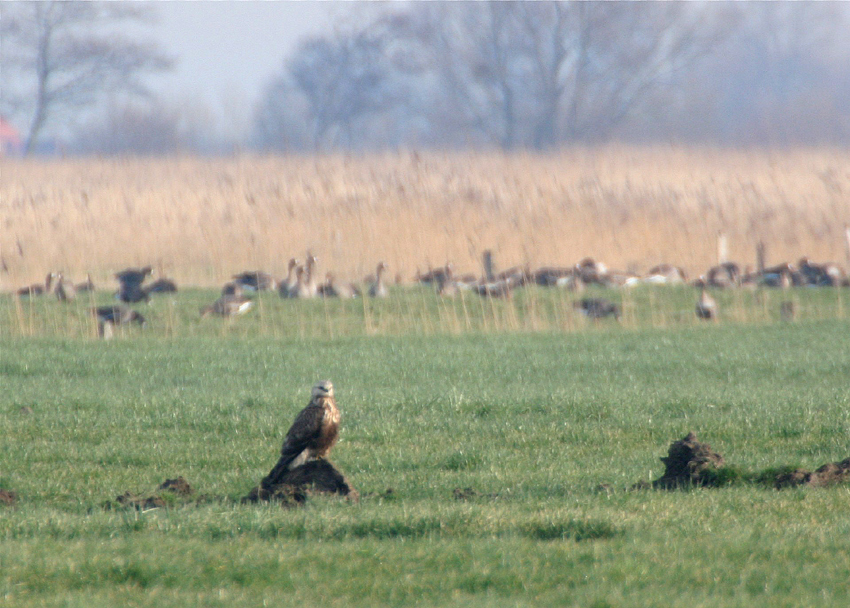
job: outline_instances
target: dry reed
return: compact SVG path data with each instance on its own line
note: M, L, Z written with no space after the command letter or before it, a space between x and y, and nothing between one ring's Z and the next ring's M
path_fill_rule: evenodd
M382 259L406 281L419 269L452 261L457 271L481 273L480 255L493 248L498 264L567 265L589 255L615 268L643 271L660 262L676 263L695 276L717 261L717 233L727 234L730 258L754 265L756 242L765 241L769 264L800 258L845 263L844 225L850 221L850 156L843 150L820 149L761 151L612 146L572 149L549 155L514 154L406 153L367 156L275 157L247 156L212 160L192 158L36 160L0 159L0 247L2 292L39 280L49 270L63 270L80 281L88 271L102 287L113 288L112 273L126 266L150 264L183 285L218 286L234 272L258 268L283 278L289 258L310 249L319 257L320 274L331 268L341 280L363 278ZM460 328L460 318L449 324Z

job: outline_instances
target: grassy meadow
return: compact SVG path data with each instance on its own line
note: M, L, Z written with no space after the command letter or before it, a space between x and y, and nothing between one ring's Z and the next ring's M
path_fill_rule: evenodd
M408 284L417 270L452 262L458 272L480 273L481 252L492 248L498 265L568 265L590 255L615 268L641 272L662 261L682 265L693 278L717 261L717 233L727 235L730 259L753 265L756 242L766 243L768 261L845 261L844 225L850 220L850 156L839 150L747 151L609 147L546 155L404 153L365 157L0 160L0 489L17 492L15 505L0 505L0 607L412 606L638 608L844 607L850 604L850 487L777 489L751 480L785 468L815 468L850 457L850 289L716 290L718 322L696 320L694 287L643 285L628 289L590 288L581 296L562 289L522 288L505 301L467 295L440 299L430 287ZM330 457L360 493L360 501L313 496L299 509L239 502L276 463L283 436L317 380L332 379L342 414L341 438ZM383 260L404 279L384 300L285 300L270 292L255 294L251 313L232 319L199 317L232 273L256 268L284 277L287 260L311 249L319 258L319 272L357 281ZM693 430L741 474L722 488L629 491L635 483L660 478L669 445ZM149 264L178 283L181 290L133 307L147 318L147 327L118 327L112 340L99 340L91 306L112 304L116 270ZM89 272L99 289L65 304L52 297L20 298L9 293L60 269L77 282ZM190 498L166 497L165 507L141 511L115 502L125 492L146 496L179 475L196 490ZM573 305L584 296L609 298L623 310L620 320L586 320ZM780 318L781 303L794 303L794 321Z
M626 491L634 482L659 478L669 443L694 430L733 466L753 473L786 467L814 468L846 458L850 425L850 322L843 311L843 289L798 289L780 296L797 302L801 317L791 324L777 320L778 293L716 293L726 311L718 324L693 321L693 290L649 286L603 294L625 304L622 322L588 322L573 314L567 291L519 291L512 302L440 300L426 288L394 288L387 301L290 301L265 293L249 315L231 320L198 318L198 307L217 296L214 290L188 290L136 307L148 317L148 327L123 329L109 342L94 337L84 301L0 299L0 437L0 488L17 491L17 505L0 508L0 603L12 606L320 606L671 606L846 606L850 598L849 487L778 490L757 483L684 491ZM343 414L342 438L330 456L361 494L360 502L317 497L295 510L238 503L275 463L283 435L317 379L332 378ZM172 499L166 509L103 508L122 493L151 494L167 478L183 475L204 499ZM110 293L96 293L94 303L109 302Z

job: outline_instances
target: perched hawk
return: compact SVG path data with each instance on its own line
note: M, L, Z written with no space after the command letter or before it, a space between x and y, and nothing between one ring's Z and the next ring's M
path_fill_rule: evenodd
M326 457L337 440L340 420L340 412L335 403L333 386L330 381L325 380L316 384L312 389L312 397L310 402L296 417L285 438L281 451L281 457L275 468L278 471L293 469L310 460Z

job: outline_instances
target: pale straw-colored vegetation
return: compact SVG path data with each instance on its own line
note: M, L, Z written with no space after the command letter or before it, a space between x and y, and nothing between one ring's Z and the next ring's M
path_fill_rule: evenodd
M452 261L457 271L480 273L482 251L493 248L498 265L568 265L590 255L611 267L641 272L662 261L682 265L693 278L717 261L717 232L726 233L730 259L753 265L757 241L766 242L768 262L794 261L801 256L846 264L844 225L850 221L850 155L845 150L809 149L759 151L613 146L597 148L576 148L549 155L482 153L392 153L364 156L330 155L326 156L130 159L0 160L1 292L43 279L46 272L58 269L79 282L90 272L96 283L113 288L112 273L126 266L150 264L183 285L220 286L233 272L258 268L282 278L288 261L310 249L319 257L319 274L332 269L339 279L360 279L384 259L390 276L410 280L417 270Z

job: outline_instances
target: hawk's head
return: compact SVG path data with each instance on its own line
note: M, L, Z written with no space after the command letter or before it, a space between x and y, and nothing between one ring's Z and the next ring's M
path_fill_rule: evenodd
M313 399L324 397L329 397L333 398L334 394L334 391L332 382L328 380L324 380L317 383L313 386L311 395Z

